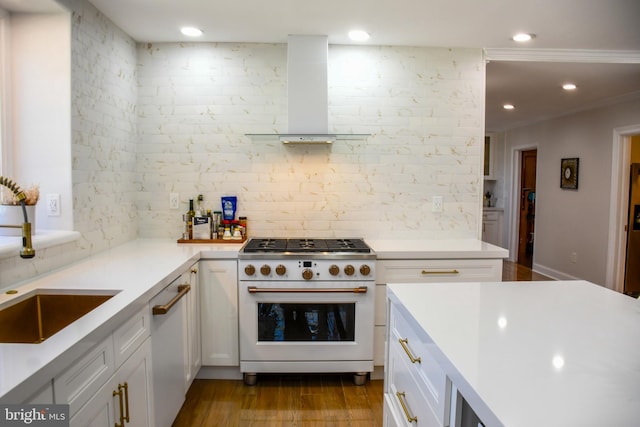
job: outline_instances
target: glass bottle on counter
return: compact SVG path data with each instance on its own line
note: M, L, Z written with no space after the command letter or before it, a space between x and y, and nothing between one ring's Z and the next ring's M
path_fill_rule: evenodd
M193 239L193 219L195 216L194 206L194 202L192 198L190 199L189 200L189 210L187 213L187 223L188 235L188 239Z
M201 194L197 196L197 203L195 212L195 216L201 217L205 216L205 212L203 208L203 204L204 198L202 194Z

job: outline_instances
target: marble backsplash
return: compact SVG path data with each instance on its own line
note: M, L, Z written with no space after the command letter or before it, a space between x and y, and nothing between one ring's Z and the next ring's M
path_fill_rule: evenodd
M477 237L482 185L484 63L480 50L397 47L329 46L329 132L371 134L364 139L340 140L331 145L284 145L275 138L252 138L244 135L287 133L286 45L259 44L169 43L138 45L138 169L141 179L138 201L139 235L146 237L175 237L181 234L181 214L187 210L187 198L203 194L208 205L217 210L222 195L237 195L239 214L248 216L251 236L358 236L382 238L410 238ZM183 202L179 211L168 209L168 194L179 193ZM431 204L434 195L444 196L444 212L432 213Z

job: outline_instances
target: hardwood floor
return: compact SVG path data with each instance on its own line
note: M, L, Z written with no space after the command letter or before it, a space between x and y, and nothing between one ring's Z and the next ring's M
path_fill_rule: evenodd
M365 386L355 386L351 375L260 375L256 386L247 386L240 380L195 380L187 394L186 401L173 425L175 427L232 427L236 426L257 427L378 427L382 425L383 391L383 380L367 381ZM553 280L516 263L505 261L503 265L503 281Z
M382 425L383 391L383 380L368 381L364 386L356 386L353 382L353 375L260 375L256 386L246 386L242 381L232 380L195 380L188 392L186 401L174 423L173 427L214 426L244 426L259 427L294 426L307 427L324 426L347 427L376 427Z
M550 278L538 273L534 272L529 268L520 264L513 262L507 261L503 261L503 266L502 281L537 281L554 280Z

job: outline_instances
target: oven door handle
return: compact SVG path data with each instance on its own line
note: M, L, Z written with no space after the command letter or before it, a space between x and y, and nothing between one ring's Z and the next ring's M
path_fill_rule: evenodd
M364 286L353 288L259 288L254 286L250 286L247 288L249 293L367 293L368 289L366 286Z

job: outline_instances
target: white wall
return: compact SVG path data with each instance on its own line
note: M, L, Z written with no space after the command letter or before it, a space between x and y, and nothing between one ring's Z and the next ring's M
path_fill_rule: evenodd
M614 128L640 123L640 100L636 99L610 106L583 112L505 132L506 149L510 159L515 149L534 146L538 148L534 264L534 270L558 278L580 278L604 285L606 278L607 251L611 178L613 135ZM560 189L560 166L561 158L580 158L578 190ZM577 262L571 263L571 255L576 252ZM505 177L511 177L512 171L510 164ZM512 252L518 248L510 248Z
M43 59L58 55L62 59L53 62L61 68L66 57L70 64L70 88L57 99L61 104L70 100L70 133L64 142L60 138L69 119L60 118L60 123L50 123L48 138L42 136L36 123L28 131L38 139L38 161L47 164L50 158L58 159L70 155L70 162L65 173L70 173L72 183L73 227L83 235L79 241L45 249L36 249L36 258L25 261L17 256L0 259L0 288L28 279L92 254L121 244L137 237L138 219L134 201L140 189L140 181L136 169L136 101L137 97L135 44L131 38L114 25L85 0L56 0L70 11L64 32L59 26L55 34L70 34L70 48L63 49L57 44L43 42L38 51ZM39 90L56 93L57 89L46 85L64 84L64 79L44 80ZM58 179L48 176L41 184ZM46 113L59 114L52 107ZM31 178L27 176L23 179L28 183ZM50 66L46 62L43 66L46 70Z
M10 52L11 78L11 140L13 144L11 167L14 180L23 190L35 185L39 185L41 197L36 206L36 228L63 230L73 230L73 222L71 179L71 101L70 97L71 85L70 69L71 65L70 17L68 13L42 15L21 14L11 15ZM61 195L61 217L47 217L45 207L47 193L56 193Z
M269 44L173 43L138 46L138 127L139 131L138 162L142 183L138 206L141 236L177 238L182 233L181 216L187 209L187 199L201 193L214 209L219 209L221 195L238 195L240 215L248 216L251 236L300 237L356 236L390 238L479 238L480 230L483 143L484 65L480 49L329 46L329 132L372 134L364 140L337 141L331 146L285 146L275 138L247 138L244 133L287 133L286 46ZM168 210L169 192L181 194L182 210ZM431 198L435 195L444 196L444 213L432 213Z

